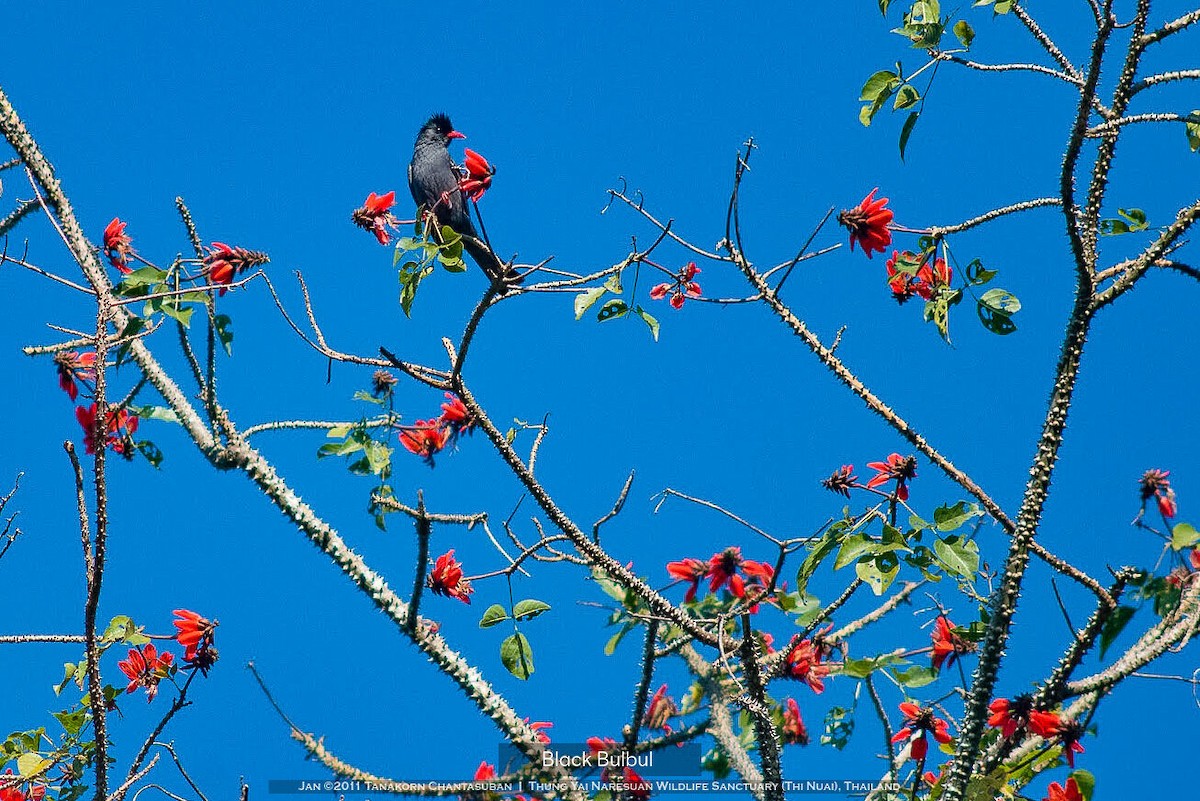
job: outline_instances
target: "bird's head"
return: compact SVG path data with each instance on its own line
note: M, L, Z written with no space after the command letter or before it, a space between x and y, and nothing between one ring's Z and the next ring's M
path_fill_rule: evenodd
M418 136L418 144L425 143L435 143L446 147L452 139L466 139L465 135L455 130L448 116L442 113L432 115L421 129Z

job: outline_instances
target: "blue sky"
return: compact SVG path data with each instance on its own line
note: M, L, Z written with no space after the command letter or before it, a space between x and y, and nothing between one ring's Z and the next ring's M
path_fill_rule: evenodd
M444 111L499 171L482 209L497 249L581 272L608 266L653 233L629 211L605 207L605 189L628 182L657 214L705 248L721 236L735 150L750 134L759 145L742 196L747 253L761 265L789 258L829 207L848 208L878 185L904 225L949 224L1012 201L1054 194L1073 97L1041 76L991 77L943 68L902 165L896 153L899 118L882 113L870 130L857 122L858 92L867 76L901 58L920 65L872 4L757 4L738 11L717 3L566 6L559 4L424 6L218 3L156 11L43 3L9 9L1 83L52 161L94 242L113 215L128 221L138 251L163 263L188 247L172 201L185 197L205 238L266 250L286 303L299 308L292 272L302 270L335 347L370 354L380 346L440 366L442 336L456 337L484 286L477 271L429 279L409 320L399 312L390 254L347 220L369 191L405 193L404 174L417 128L432 111ZM771 555L722 519L672 501L655 516L653 494L668 486L717 501L782 537L812 532L842 505L817 483L835 467L908 451L760 307L652 304L664 328L656 344L638 322L574 322L569 296L524 297L489 314L466 369L467 380L496 421L551 419L538 470L563 507L586 525L609 508L629 469L638 473L626 512L606 529L606 546L663 586L667 561L741 543L751 559ZM496 752L497 734L241 477L215 473L169 425L145 422L140 432L167 452L161 472L139 463L112 466L113 532L101 616L123 613L162 633L179 605L219 618L221 663L168 733L207 792L228 796L242 774L257 787L274 778L318 777L242 667L253 659L291 716L352 764L395 778L465 776ZM799 268L787 298L822 337L848 326L839 353L859 375L1012 512L1019 502L1074 281L1059 213L1041 209L953 239L960 260L978 256L1024 304L1012 337L987 334L963 305L952 320L953 348L942 343L915 303L898 308L887 295L882 262L844 249ZM1137 510L1136 479L1148 467L1170 468L1186 521L1197 493L1193 319L1199 288L1176 275L1155 275L1101 317L1090 344L1041 539L1097 576L1109 565L1154 563L1159 545L1127 525ZM21 470L21 539L0 564L3 633L77 630L83 592L69 473L58 443L79 433L47 359L29 360L19 346L55 341L45 323L91 327L82 298L5 267L0 351L10 390L0 396L10 428L0 460L0 487ZM577 569L551 565L517 587L555 609L527 627L539 670L528 684L506 676L495 655L501 635L475 627L481 610L507 596L501 583L480 583L471 607L431 598L422 606L524 715L554 722L558 742L618 733L627 716L637 657L632 641L605 659L603 613L576 601L603 601ZM349 398L370 373L327 363L292 336L261 286L221 299L235 329L234 359L222 362L222 399L241 425L277 418L354 419L366 410ZM1097 771L1103 798L1177 786L1171 769L1190 752L1198 711L1186 684L1128 682L1102 709L1080 765ZM314 455L322 436L265 434L258 443L296 488L403 592L411 582L413 534L399 519L380 534L364 512L369 483ZM1139 127L1123 139L1111 204L1144 208L1155 225L1194 199L1199 163L1178 128ZM431 471L415 459L399 461L394 485L409 500L422 488L432 509L509 515L521 491L478 435ZM76 653L70 646L3 646L1 731L41 725L60 704L48 689ZM1069 639L1041 568L1033 569L1001 689L1014 691L1039 678ZM790 775L873 777L880 729L863 713L853 746L842 754L815 747L787 754ZM1037 60L1041 53L1014 21L978 12L973 57L988 62ZM1068 2L1036 13L1077 63L1086 57L1087 6ZM434 553L453 547L474 573L500 566L478 532L437 530ZM855 654L924 641L925 598ZM161 712L130 696L112 733L126 756ZM31 261L70 275L72 267L44 221L26 225ZM922 459L913 499L927 509L962 497ZM820 698L795 688L811 730L829 705L849 703L853 681L836 679ZM1134 111L1197 108L1194 85L1143 93ZM439 395L401 382L397 406L410 418L435 413ZM746 294L745 281L728 269L701 264L706 295ZM1187 34L1153 54L1151 68L1189 67ZM993 565L1007 548L1000 530L986 527L979 540ZM22 176L8 171L2 203L29 196ZM1191 673L1197 661L1189 652L1166 660L1160 672ZM659 667L676 696L687 686L677 665ZM967 617L970 605L944 587L938 597ZM673 267L690 258L665 246L657 255ZM182 366L166 337L157 345L169 365ZM1174 17L1183 4L1164 2L1155 19ZM815 244L844 241L832 224ZM527 501L514 520L530 536ZM843 576L814 589L832 598ZM792 624L765 617L781 639ZM1131 245L1112 240L1104 251L1119 256Z

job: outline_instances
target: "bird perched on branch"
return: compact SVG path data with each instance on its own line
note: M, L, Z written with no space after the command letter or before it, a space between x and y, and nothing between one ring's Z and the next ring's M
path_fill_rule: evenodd
M408 182L414 201L433 213L440 225L447 225L462 236L464 249L491 279L517 283L521 278L505 265L479 236L472 222L466 194L460 184L460 176L450 156L449 147L451 140L465 138L463 134L455 130L446 114L434 114L420 129L414 147L413 157L408 169Z

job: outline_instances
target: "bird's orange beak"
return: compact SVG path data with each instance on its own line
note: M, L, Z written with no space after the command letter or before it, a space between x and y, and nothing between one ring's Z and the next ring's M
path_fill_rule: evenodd
M466 135L456 130L452 130L447 134L447 138L452 139L466 139Z

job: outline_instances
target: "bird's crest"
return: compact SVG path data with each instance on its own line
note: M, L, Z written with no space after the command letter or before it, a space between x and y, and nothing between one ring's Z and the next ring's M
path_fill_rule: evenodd
M444 113L437 113L432 115L426 125L434 127L443 136L447 135L454 130L453 126L448 116Z

